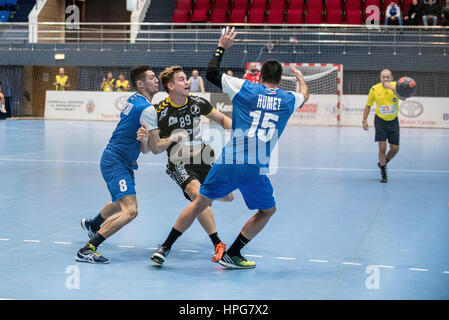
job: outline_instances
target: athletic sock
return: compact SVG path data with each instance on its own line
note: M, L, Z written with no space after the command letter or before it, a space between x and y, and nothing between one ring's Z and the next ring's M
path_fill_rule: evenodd
M209 235L210 239L211 239L214 246L219 244L220 242L221 244L221 241L219 237L218 238L218 233L216 232L214 233Z
M85 249L90 249L90 248L89 244L95 247L95 249L98 248L103 241L105 241L105 239L101 234L97 232L92 239L90 239L88 243L82 248Z
M97 231L100 229L101 225L105 220L106 219L102 219L101 212L91 221L91 226L92 230Z
M386 160L386 164L388 164L388 163L391 159L390 160L387 156Z
M173 244L182 234L183 233L177 230L173 227L164 243L163 244L166 248L170 250Z
M243 247L247 245L247 243L251 240L246 238L240 233L233 243L227 251L227 254L232 257L233 256L241 256L240 252Z

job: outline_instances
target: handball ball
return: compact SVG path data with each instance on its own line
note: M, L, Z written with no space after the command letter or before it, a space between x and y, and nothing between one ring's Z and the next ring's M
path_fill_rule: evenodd
M396 87L396 90L399 95L403 98L408 98L415 95L417 86L415 81L412 78L408 77L403 77L398 80Z

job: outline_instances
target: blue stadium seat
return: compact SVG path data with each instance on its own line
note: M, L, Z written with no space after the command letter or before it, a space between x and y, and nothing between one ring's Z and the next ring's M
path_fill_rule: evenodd
M17 6L18 0L6 0L5 3L6 1L5 5L5 9L11 11L15 11Z
M6 2L6 0L0 0L0 10L3 10L5 6Z
M0 22L6 22L8 21L10 16L10 12L8 11L0 11Z

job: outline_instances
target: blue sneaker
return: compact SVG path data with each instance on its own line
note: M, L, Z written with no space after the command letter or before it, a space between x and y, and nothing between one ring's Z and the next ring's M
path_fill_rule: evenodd
M95 264L108 264L109 260L98 253L93 245L89 243L89 248L87 249L83 248L79 250L75 258L75 260L79 262L83 262Z
M91 227L91 219L83 218L81 221L81 225L82 229L86 231L88 235L89 239L92 239L96 233Z

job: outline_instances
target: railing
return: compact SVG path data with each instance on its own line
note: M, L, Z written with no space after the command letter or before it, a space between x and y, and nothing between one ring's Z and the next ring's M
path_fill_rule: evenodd
M379 26L375 28L362 25L280 25L234 24L239 33L236 43L244 46L265 45L288 46L292 47L304 45L343 46L392 47L404 48L413 47L440 48L449 49L449 27L417 27ZM73 29L72 25L60 22L43 22L37 24L38 28L37 38L39 43L66 44L76 43L81 44L122 44L129 45L133 43L140 44L160 43L179 44L216 44L223 26L216 24L196 24L128 23L79 23L79 27ZM8 46L13 49L16 44L30 45L28 23L0 23L0 48ZM137 37L131 35L131 30L137 25L140 31Z

